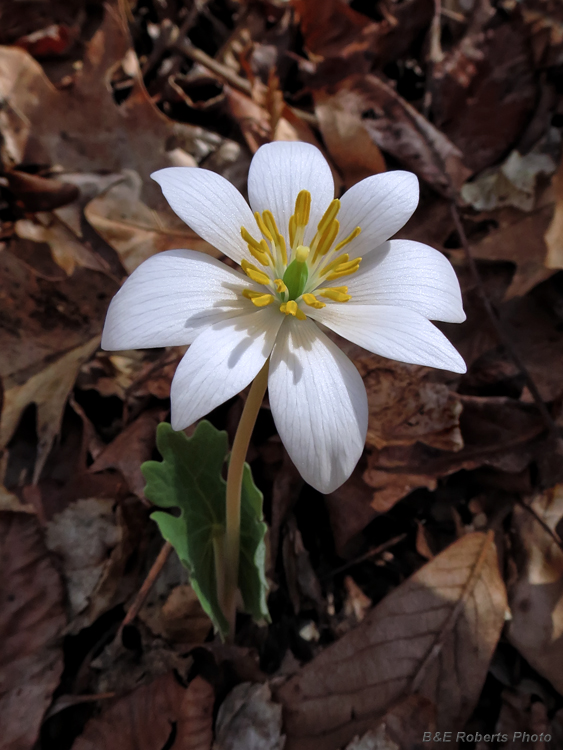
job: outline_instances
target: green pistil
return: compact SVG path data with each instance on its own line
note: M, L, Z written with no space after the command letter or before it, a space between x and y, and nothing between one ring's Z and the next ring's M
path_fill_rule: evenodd
M308 279L308 267L306 262L302 262L298 260L293 260L289 265L284 273L283 280L288 289L288 300L294 300L301 296L302 294Z

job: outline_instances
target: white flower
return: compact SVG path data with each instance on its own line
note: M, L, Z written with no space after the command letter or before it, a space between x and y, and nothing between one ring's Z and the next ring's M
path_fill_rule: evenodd
M276 142L261 147L252 160L248 179L249 207L235 187L216 173L198 168L164 168L153 175L174 211L203 238L242 267L239 272L206 255L188 250L167 250L148 259L127 280L110 305L102 339L103 349L115 350L192 344L178 366L171 388L172 428L182 430L247 387L270 357L268 388L271 411L280 436L303 479L322 492L332 492L349 477L364 448L368 417L367 394L356 367L318 326L317 322L370 351L401 361L465 373L465 363L447 339L429 320L461 322L465 319L458 281L450 262L434 248L409 240L387 240L407 222L418 202L418 181L412 173L396 171L370 177L352 187L340 201L333 200L334 186L330 168L317 148L303 143Z

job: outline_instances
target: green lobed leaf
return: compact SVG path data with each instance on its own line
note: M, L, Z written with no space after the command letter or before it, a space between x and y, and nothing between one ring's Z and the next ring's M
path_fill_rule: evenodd
M228 624L220 606L217 594L214 542L222 544L225 528L225 509L226 483L221 474L228 448L227 433L216 430L208 421L203 420L189 439L183 432L175 432L168 423L161 423L157 429L157 447L164 460L145 462L141 468L146 481L145 496L158 507L181 510L179 516L161 511L152 512L151 517L158 525L163 537L172 544L182 562L189 571L192 585L203 607L223 637L228 633ZM270 620L266 602L267 585L265 574L265 533L267 528L262 519L262 495L253 482L250 467L245 463L241 499L241 553L239 571L239 583L245 610L256 620Z

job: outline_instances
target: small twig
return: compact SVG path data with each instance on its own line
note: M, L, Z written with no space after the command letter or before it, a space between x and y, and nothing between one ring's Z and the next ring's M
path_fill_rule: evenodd
M124 628L132 623L138 614L155 582L160 574L173 548L168 541L163 546L127 613L118 630L117 635L117 641L119 642Z
M520 498L516 498L516 503L528 512L552 539L557 546L563 551L563 541L559 537L555 531L551 529L548 525L538 514L534 509Z
M378 555L399 543L407 537L407 533L403 533L374 548L357 558L324 575L320 579L321 581L332 577L366 560Z
M205 67L217 76L233 87L250 96L252 92L252 86L250 82L233 71L227 66L208 55L203 51L193 45L186 36L177 40L174 46L180 52L193 61ZM294 107L290 107L293 113L305 122L315 127L318 126L316 115Z
M455 226L465 254L466 260L485 309L499 341L505 349L522 375L540 413L547 430L554 439L558 438L558 428L549 412L537 387L525 364L518 353L514 348L488 296L482 279L472 254L466 234L455 202L452 197L450 207ZM446 175L448 182L450 176Z

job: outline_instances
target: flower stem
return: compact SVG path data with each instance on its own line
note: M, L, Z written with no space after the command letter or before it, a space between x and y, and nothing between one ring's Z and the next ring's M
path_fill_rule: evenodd
M267 360L253 382L248 395L234 440L228 469L226 495L226 522L223 599L223 611L229 622L229 640L234 641L236 613L236 596L238 583L240 540L241 492L244 464L250 440L257 416L263 400L268 380L269 360Z

